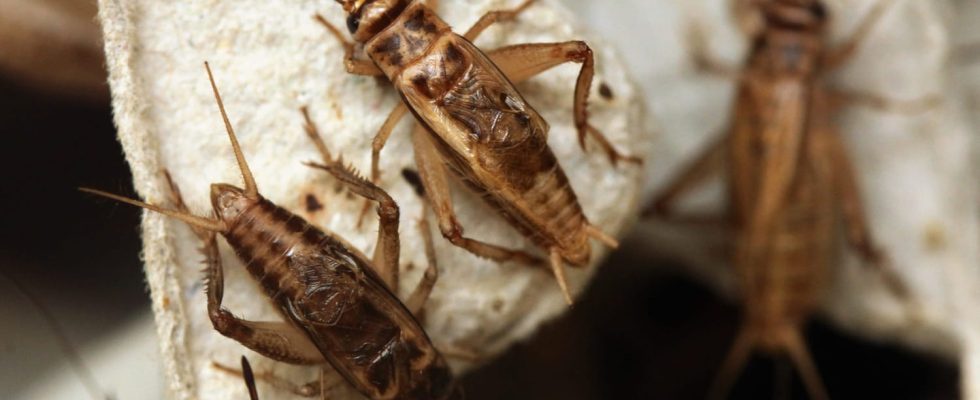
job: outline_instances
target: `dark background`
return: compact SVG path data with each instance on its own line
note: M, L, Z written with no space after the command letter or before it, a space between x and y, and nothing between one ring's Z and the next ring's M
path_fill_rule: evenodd
M139 257L139 211L77 193L76 186L90 186L132 195L129 171L115 137L108 101L48 96L0 77L0 128L4 134L0 150L0 207L4 214L0 240L0 267L4 273L16 277L47 302L78 346L94 342L150 309ZM739 324L737 309L686 278L666 274L654 265L666 262L639 257L635 238L607 261L581 301L562 318L544 326L535 338L515 346L495 361L463 378L469 399L702 399ZM880 345L857 339L817 321L806 332L811 350L832 398L957 399L958 371L953 364L892 346ZM36 330L38 336L51 335L34 312L16 314L0 326L0 382L13 382L26 373L8 361L29 357L35 375L61 361L62 356L54 347L26 355L13 341L17 328ZM772 398L780 383L789 381L793 398L806 398L796 376L785 377L772 359L758 356L751 361L734 388L732 398L749 399ZM0 282L0 303L23 302L8 282ZM0 387L0 395L16 389ZM103 382L111 391L112 382Z

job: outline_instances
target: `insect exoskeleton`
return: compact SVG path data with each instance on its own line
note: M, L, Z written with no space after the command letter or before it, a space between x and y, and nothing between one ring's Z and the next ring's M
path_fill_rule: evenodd
M391 288L396 288L399 253L399 208L385 191L359 176L350 168L324 154L324 163L309 165L329 172L354 193L377 203L380 226L375 254L370 259L339 236L319 229L298 216L261 196L225 111L209 67L208 73L244 182L244 188L222 183L211 184L212 217L200 217L189 212L175 184L169 179L174 207L165 208L90 189L82 190L165 214L186 222L204 244L208 317L218 332L271 359L299 365L329 364L336 373L362 394L372 399L463 399L462 388L456 382L443 356L435 347L415 317L421 310L436 280L437 270L433 257L418 287L402 302ZM218 248L217 234L223 236L247 270L273 302L285 322L259 322L238 318L222 306L224 291L224 270ZM331 387L325 377L305 385L296 385L269 373L256 373L255 378L304 396L320 395ZM429 243L428 229L422 229L423 239ZM252 375L249 368L242 373L250 380Z
M591 260L590 238L615 248L618 242L589 223L563 169L547 142L549 125L513 85L566 62L582 63L575 87L573 117L581 148L585 148L587 135L602 147L614 164L620 161L639 163L639 158L620 154L606 137L588 122L587 104L594 71L593 50L583 41L510 45L484 53L472 43L490 24L513 19L535 3L527 0L512 10L488 12L462 35L458 35L431 9L429 2L402 0L338 0L347 13L347 27L355 42L361 43L367 59L355 57L355 46L322 17L316 16L346 47L345 64L349 73L387 77L404 100L394 109L373 140L371 181L377 182L380 176L378 157L395 125L410 110L418 124L412 135L417 166L443 236L453 244L476 255L499 261L513 261L538 265L545 261L531 253L484 242L464 235L463 227L457 220L449 191L447 167L526 238L547 253L548 262L568 304L573 303L562 265L584 266Z
M829 47L825 36L828 16L823 4L816 0L774 0L758 4L762 24L752 34L751 50L742 69L725 66L701 53L695 55L702 68L734 79L738 85L731 123L724 135L665 187L649 211L667 215L670 203L703 179L710 168L727 166L733 248L731 260L742 301L744 322L709 394L710 399L724 397L753 350L757 349L788 357L796 367L812 398L824 399L828 396L802 336L803 325L821 303L831 270L831 254L840 222L844 223L848 244L868 265L877 268L884 283L897 297L905 299L906 289L871 236L863 213L858 185L843 142L833 122L834 106L846 102L874 99L870 106L895 103L872 94L848 92L829 87L821 78L849 57L882 13L887 2L879 2L847 43ZM692 49L703 53L702 37L694 31ZM934 98L911 101L912 106L930 106Z

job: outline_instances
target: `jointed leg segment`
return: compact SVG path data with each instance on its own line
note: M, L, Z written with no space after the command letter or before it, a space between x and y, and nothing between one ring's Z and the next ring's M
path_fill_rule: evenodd
M611 162L615 164L619 161L642 163L640 157L620 154L602 133L588 122L587 106L589 94L594 74L594 58L591 48L583 41L570 41L570 42L525 44L509 46L492 51L488 55L512 82L521 82L542 72L567 62L576 62L582 64L575 88L573 114L581 148L585 149L585 135L591 135L607 154Z
M373 61L354 58L354 47L353 43L346 39L339 29L325 19L325 18L318 14L314 18L330 32L341 44L345 49L344 63L347 72L355 75L376 76L384 76L383 72L376 66Z
M487 28L495 23L505 21L510 21L514 19L522 12L534 3L535 0L525 0L522 4L515 8L510 10L499 10L487 12L463 35L467 40L473 41Z

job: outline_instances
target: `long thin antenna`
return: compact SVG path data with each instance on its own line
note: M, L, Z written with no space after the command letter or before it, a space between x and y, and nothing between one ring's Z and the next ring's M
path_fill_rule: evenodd
M245 159L233 128L228 117L220 94L215 82L209 63L205 61L205 65L209 78L212 89L232 145L239 166L241 171L245 186L245 192L246 196L253 199L258 197L258 189L251 171Z
M55 317L39 298L17 279L7 272L0 270L0 275L7 279L17 291L31 303L51 330L59 346L66 357L71 368L77 376L92 399L115 399L101 387L75 347L70 341Z
M176 218L191 225L212 231L219 232L223 232L227 229L221 220L205 218L165 208L106 192L94 189L81 187L80 191L112 199L121 202L139 207L148 209L162 214Z

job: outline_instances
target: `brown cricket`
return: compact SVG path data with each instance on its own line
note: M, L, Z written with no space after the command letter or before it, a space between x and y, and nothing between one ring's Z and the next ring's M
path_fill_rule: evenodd
M709 398L721 398L728 392L753 349L790 357L812 399L824 399L828 397L805 343L801 329L819 303L826 287L839 219L845 223L847 243L868 264L877 268L891 291L902 297L906 291L869 233L853 168L832 119L839 106L854 101L884 107L890 101L873 95L832 89L823 80L827 73L844 62L855 50L885 9L885 2L878 2L848 41L837 47L828 46L824 36L829 17L823 4L815 0L775 0L754 2L763 18L752 38L750 54L742 70L735 70L721 65L705 56L699 42L695 43L701 67L736 79L738 87L729 131L668 184L647 212L667 215L670 203L703 179L714 168L727 164L730 217L734 239L733 263L740 290L744 321L709 393ZM914 101L909 110L933 102Z
M469 30L458 36L433 10L436 1L390 0L337 0L347 13L347 29L369 59L355 58L355 46L321 16L316 16L346 48L345 63L348 73L387 77L404 100L391 113L372 142L371 181L379 180L378 156L394 127L410 109L420 125L412 133L416 163L443 236L455 245L478 256L500 261L514 260L535 265L542 261L533 255L466 237L455 215L447 180L446 165L524 236L548 253L551 268L569 305L572 301L564 276L563 263L583 267L591 259L590 237L615 248L618 243L587 221L566 176L547 143L548 124L524 99L513 85L565 62L582 63L574 94L574 119L580 143L584 150L586 135L591 135L613 161L639 162L638 158L619 154L599 130L588 123L586 106L594 73L593 52L584 41L510 45L485 54L471 42L495 22L513 19L535 2L527 0L512 10L488 12Z
M82 190L155 211L185 221L204 242L203 251L206 256L206 287L209 317L218 332L271 359L293 364L314 365L327 363L364 396L373 399L462 399L463 395L446 362L415 318L428 297L437 275L427 228L422 230L430 263L420 284L403 304L385 280L398 267L399 241L398 232L399 208L387 193L324 153L325 164L309 164L330 173L355 193L378 203L380 227L373 261L337 235L323 231L261 196L237 140L209 68L207 68L213 91L244 181L244 189L224 183L211 185L211 200L215 217L206 218L191 214L171 181L175 207L169 209L90 189ZM221 234L284 317L285 322L257 322L240 319L221 306L223 294L223 268L218 250L217 233ZM304 396L319 395L329 388L325 378L298 387L270 374L259 374L260 378Z

